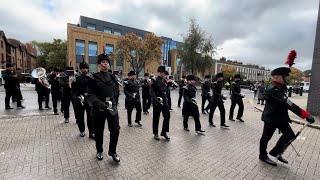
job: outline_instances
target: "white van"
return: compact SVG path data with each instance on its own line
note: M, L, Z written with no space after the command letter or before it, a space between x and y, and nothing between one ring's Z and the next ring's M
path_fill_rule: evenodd
M310 82L308 82L302 81L300 85L301 85L302 88L303 86L303 91L308 92L309 90Z

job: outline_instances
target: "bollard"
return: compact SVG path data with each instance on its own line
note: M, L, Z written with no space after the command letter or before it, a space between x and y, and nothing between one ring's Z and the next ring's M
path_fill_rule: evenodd
M303 94L303 87L300 87L300 96L304 95Z
M288 93L288 97L291 97L292 95L292 87L289 87Z

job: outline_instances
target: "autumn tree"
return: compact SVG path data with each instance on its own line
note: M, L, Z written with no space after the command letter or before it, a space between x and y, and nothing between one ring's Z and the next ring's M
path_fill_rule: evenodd
M35 47L39 50L39 54L37 57L37 67L42 67L49 71L56 67L60 69L65 69L66 65L67 45L67 41L64 41L60 39L53 39L53 42L38 42L34 41L32 42Z
M194 19L191 19L189 29L187 35L183 36L183 41L182 45L179 49L178 54L181 59L182 64L183 64L187 71L191 71L191 74L194 74L195 70L201 73L204 73L206 69L210 68L213 64L214 62L212 58L213 55L215 51L215 48L212 42L212 38L210 36L209 38L205 36L205 33L196 22Z
M231 66L230 66L226 65L228 66L223 66L221 69L221 70L223 74L225 79L230 79L228 78L232 77L237 74L237 71L235 67Z
M136 72L137 76L144 67L144 65L149 63L152 62L156 62L160 63L161 62L162 52L161 48L163 43L163 40L159 37L157 36L153 33L149 33L145 35L143 39L139 38L135 33L127 33L126 35L122 37L118 40L116 48L117 48L116 55L117 56L112 56L110 57L115 57L123 59L130 63L133 70Z
M303 72L300 70L296 68L292 67L291 68L290 67L291 71L289 75L291 75L287 78L287 82L290 84L300 84L303 79L302 80L303 76Z

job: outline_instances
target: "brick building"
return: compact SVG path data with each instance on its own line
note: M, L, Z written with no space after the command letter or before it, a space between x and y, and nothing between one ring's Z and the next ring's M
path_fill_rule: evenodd
M77 25L68 23L67 26L68 52L66 65L71 67L77 68L80 62L82 62L82 55L84 55L85 61L89 64L89 68L91 72L98 72L97 61L97 55L103 53L103 47L105 47L105 51L107 54L111 53L115 53L115 49L118 39L122 36L129 32L132 32L136 34L141 38L146 34L150 32L138 29L109 22L104 21L82 16L80 16L79 22ZM176 49L180 42L175 41L170 38L165 37L161 37L164 41L162 48L162 64L166 66L168 70L172 74L177 74L181 73L179 64L179 60L173 50ZM124 75L132 69L130 63L126 60L120 59L115 61L113 59L111 62L114 70L121 70ZM152 63L146 64L144 68L140 74L140 76L145 72L156 73L159 63L154 62Z
M36 55L32 52L22 43L19 40L7 38L4 32L0 30L0 67L4 69L6 64L10 62L13 66L14 64L15 69L20 71L21 72L27 73L29 72L36 67Z

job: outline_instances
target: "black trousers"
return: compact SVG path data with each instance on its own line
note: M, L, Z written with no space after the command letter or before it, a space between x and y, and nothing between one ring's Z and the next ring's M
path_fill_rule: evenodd
M171 95L169 95L167 96L169 109L170 110L172 106L171 99Z
M266 152L267 146L269 141L273 135L276 129L278 128L282 134L282 135L278 141L275 146L270 152L270 154L278 155L282 153L284 149L293 138L295 138L295 135L293 131L288 123L279 124L271 123L265 123L264 126L262 136L260 140L260 152L259 157L263 159L267 157L267 150Z
M10 107L10 101L11 97L13 97L17 92L18 91L14 88L6 88L5 91L6 94L5 99L5 105L6 107ZM17 107L21 106L21 98L17 98Z
M69 119L70 115L69 108L70 110L70 101L72 104L72 100L71 97L66 97L66 96L62 98L63 104L64 117L65 119Z
M119 100L119 96L115 96L115 100L116 106L118 106Z
M222 103L217 103L211 102L210 105L209 121L210 124L213 123L213 117L216 107L218 107L220 112L220 123L221 125L225 124L225 111L224 104Z
M149 97L142 97L143 111L143 112L147 112L151 105L151 96L147 96Z
M37 91L38 97L38 103L39 109L42 108L42 104L45 96L45 107L49 107L49 93L48 95L47 91Z
M201 109L203 113L204 111L205 110L209 110L210 108L210 96L202 96L202 100ZM208 105L207 105L205 109L204 106L207 100L208 101Z
M237 118L241 118L243 115L244 107L243 100L241 99L237 99L239 100L231 100L230 112L229 113L229 118L233 118L234 110L237 103L239 107L238 110Z
M182 97L183 97L183 93L181 93L179 92L178 105L180 108Z
M59 98L59 94L57 94L53 93L52 96L52 100L53 110L54 112L58 112L57 106Z
M168 106L158 105L159 104L155 105L154 103L153 108L153 133L154 135L158 135L158 129L159 125L160 113L162 112L164 120L163 119L162 129L161 133L164 133L169 132L169 127L170 115L169 108Z
M128 124L132 124L131 117L133 109L136 108L136 117L135 121L137 122L141 121L141 111L142 111L141 107L141 103L140 101L136 102L138 101L127 101L127 114Z
M107 120L109 132L110 132L109 151L109 155L116 153L116 149L118 140L120 127L119 124L119 115L112 116L108 110L106 111L101 111L93 107L91 111L92 112L92 116L94 123L94 131L95 135L96 147L97 152L103 152L103 140L105 125L105 121Z
M78 126L80 132L84 132L85 130L85 123L84 114L86 111L87 119L86 117L87 122L87 126L88 128L89 134L94 134L93 126L93 122L91 116L91 109L85 98L84 104L83 106L80 102L74 102L74 107L76 122Z
M194 118L195 124L195 130L197 131L201 130L201 124L199 118L200 116L198 106L193 105L195 104L186 103L186 101L183 105L183 109L187 108L185 109L188 110L184 113L183 120L183 124L184 128L188 128L188 122L189 116L192 116Z

